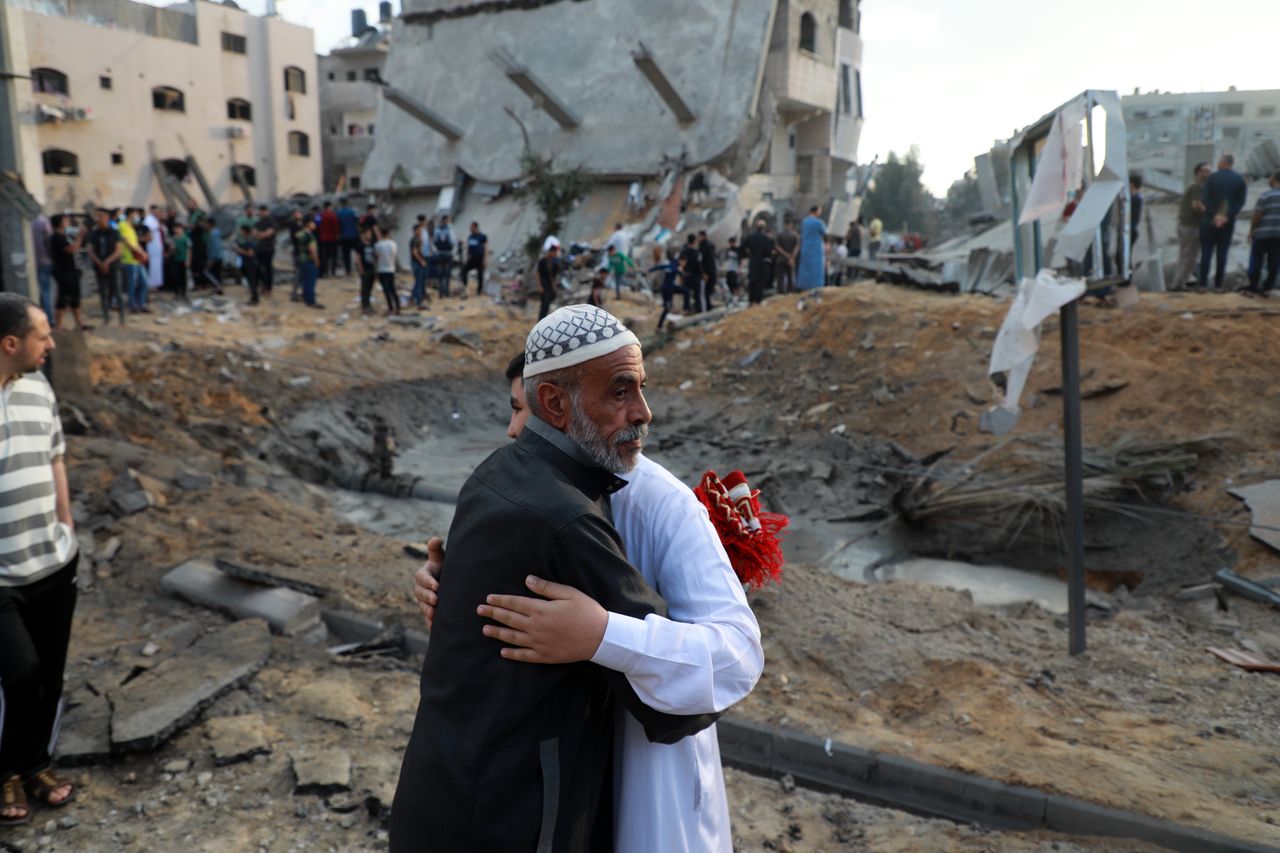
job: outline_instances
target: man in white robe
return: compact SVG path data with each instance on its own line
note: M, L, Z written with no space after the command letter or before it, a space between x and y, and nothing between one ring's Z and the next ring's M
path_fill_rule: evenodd
M529 588L550 600L495 595L492 619L523 629L506 635L490 628L489 634L518 647L509 656L535 663L568 663L586 659L624 674L639 698L653 709L673 714L719 713L747 696L761 675L764 660L758 625L707 512L691 490L658 464L640 455L634 470L620 475L629 484L611 497L613 520L631 563L667 602L671 619L654 616L641 620L609 612L602 638L587 627L601 607L574 588L539 580ZM632 715L619 710L615 743L615 853L732 853L732 836L715 725L671 745L651 743ZM433 539L429 548L433 558L415 575L415 593L429 622L434 610L436 581L444 557L439 539ZM528 415L521 378L523 360L519 357L508 367L513 412L507 435L518 436Z
M151 205L142 223L151 231L148 242L145 248L148 255L148 287L152 290L162 287L164 283L164 232L157 214L159 209L156 205Z

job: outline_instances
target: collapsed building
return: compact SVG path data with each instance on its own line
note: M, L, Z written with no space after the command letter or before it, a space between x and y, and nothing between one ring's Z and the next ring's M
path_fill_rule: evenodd
M862 126L860 14L856 0L656 0L642 5L619 0L407 0L393 28L376 122L378 133L362 175L362 188L392 197L401 230L418 214L448 213L463 221L478 221L498 254L512 251L538 226L538 213L510 196L523 176L523 153L554 157L556 169L585 168L595 175L594 187L569 219L561 239L595 241L619 222L627 222L640 237L658 235L657 214L663 203L691 188L704 206L671 228L705 228L722 236L736 232L744 216L757 212L800 212L820 203L831 228L843 228L856 212L846 185Z

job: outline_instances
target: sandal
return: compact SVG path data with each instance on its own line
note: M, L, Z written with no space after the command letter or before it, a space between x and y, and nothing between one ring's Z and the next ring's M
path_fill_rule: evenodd
M13 775L0 784L0 808L17 808L25 810L22 815L0 815L0 826L14 826L25 825L31 821L32 815L20 777Z
M46 768L29 777L24 783L28 795L49 808L60 808L65 806L75 799L76 791L74 784L69 780L57 776L51 768ZM63 787L70 787L70 791L65 798L56 802L51 801L54 792Z

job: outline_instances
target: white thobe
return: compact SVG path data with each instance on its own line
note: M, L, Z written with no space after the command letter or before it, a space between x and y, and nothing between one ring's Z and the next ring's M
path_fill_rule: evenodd
M720 712L747 696L760 676L764 662L759 627L705 509L689 489L661 466L641 456L635 470L623 476L629 484L612 497L612 513L630 562L668 603L670 619L651 615L643 620L610 612L604 638L592 661L625 674L639 698L654 709L675 714ZM732 837L715 725L669 746L648 742L642 727L631 715L620 711L615 766L615 853L732 853Z
M159 219L149 212L144 218L143 223L150 231L148 243L144 248L148 254L148 282L149 288L154 289L161 287L164 282L163 274L164 264L164 238Z

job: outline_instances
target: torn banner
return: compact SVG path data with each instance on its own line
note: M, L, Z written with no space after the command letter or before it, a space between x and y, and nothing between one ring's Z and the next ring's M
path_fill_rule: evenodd
M1082 185L1084 170L1084 151L1081 125L1086 118L1087 103L1085 97L1081 95L1063 106L1056 114L1037 163L1034 177L1025 207L1019 215L1018 226L1025 225L1047 217L1056 218L1061 215L1070 194Z
M1127 177L1126 130L1119 98L1114 92L1096 92L1093 97L1098 106L1102 107L1106 116L1106 135L1104 163L1096 178L1091 181L1080 203L1058 237L1054 254L1068 260L1081 261L1092 245L1098 228L1116 198L1124 187ZM1049 265L1053 265L1057 259L1049 258Z
M1018 404L1039 348L1041 323L1063 306L1077 299L1086 292L1085 281L1078 279L1061 279L1050 270L1041 270L1034 279L1023 278L1019 284L1017 295L996 337L989 369L990 374L1002 372L1007 376L1005 398L1002 407L1015 417L1020 410Z

